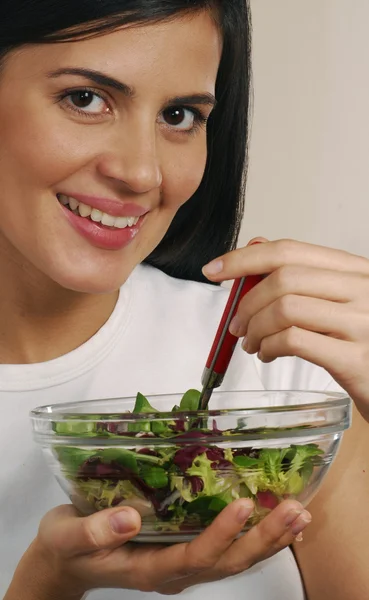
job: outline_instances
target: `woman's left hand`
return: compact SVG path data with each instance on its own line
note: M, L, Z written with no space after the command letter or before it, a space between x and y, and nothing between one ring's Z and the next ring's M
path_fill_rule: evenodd
M248 246L226 254L204 267L204 274L212 281L225 281L249 275L262 274L268 275L244 297L230 328L231 332L238 337L244 337L243 347L250 354L257 353L262 362L270 362L281 356L297 356L325 368L342 388L351 396L364 418L369 422L369 260L346 252L289 240L267 241L262 238L255 238ZM264 243L253 245L256 240Z

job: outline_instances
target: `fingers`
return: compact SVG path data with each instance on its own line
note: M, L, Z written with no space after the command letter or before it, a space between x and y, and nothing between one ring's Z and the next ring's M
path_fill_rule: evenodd
M241 302L237 314L238 323L235 329L230 332L240 337L245 335L250 319L259 311L281 298L288 295L303 296L341 303L347 303L356 298L366 298L369 293L369 277L346 273L344 278L341 273L308 267L294 266L285 266L276 270L248 292Z
M347 341L356 341L369 336L369 314L353 309L350 304L340 304L319 299L293 295L287 295L280 298L269 306L256 314L249 322L247 329L247 346L243 346L246 351L250 353L258 352L263 339L292 327L296 327L315 332L329 335Z
M250 240L247 245L248 246L259 243L264 243L269 241L268 239L260 236L256 237L255 237Z
M310 518L296 501L288 501L283 503L247 534L236 541L253 509L253 504L248 498L234 502L223 510L213 523L199 536L190 543L163 548L159 547L124 543L137 534L140 522L138 513L129 508L106 510L85 518L80 517L72 506L62 506L49 512L41 523L39 535L45 549L56 553L69 568L70 577L87 578L91 587L121 587L146 591L159 591L163 593L175 593L197 583L226 577L247 568L259 560L265 559L292 542L294 538L306 525ZM98 560L94 559L91 554L100 550ZM114 552L100 552L114 549ZM118 516L126 518L120 520Z
M123 508L109 509L99 512L87 517L80 517L72 505L65 505L52 510L45 516L40 525L39 536L46 548L51 548L65 558L91 553L100 550L117 548L137 535L141 526L140 516L136 511L130 508Z
M300 538L301 533L311 521L311 516L297 501L284 501L257 525L230 546L213 567L205 571L183 579L172 582L160 589L160 593L167 594L179 593L188 587L211 581L217 580L241 573L257 563L270 557Z
M343 251L290 240L279 240L245 247L231 252L216 259L204 267L203 272L206 277L213 281L224 281L247 275L268 274L285 265L302 265L341 272L344 271L369 275L369 261L365 258L353 255Z
M328 335L346 341L360 341L369 336L369 313L366 300L369 294L369 261L361 257L357 257L344 252L287 240L281 240L277 242L267 242L254 245L253 243L239 252L231 253L224 258L236 261L242 270L240 274L254 273L253 267L246 270L246 264L241 268L246 255L248 259L247 264L264 259L269 261L270 268L275 269L247 294L241 302L237 313L230 325L230 332L237 337L247 336L247 352L254 353L258 351L262 340L294 327ZM287 333L284 339L294 342L297 332ZM315 357L311 362L325 366ZM280 356L291 355L291 347L288 354L280 354Z
M222 559L217 568L224 571L226 575L239 573L249 568L253 565L272 556L291 544L308 525L311 521L311 516L298 502L292 501L285 501L275 509L232 546L229 552Z
M307 361L315 364L325 369L342 388L351 396L364 419L368 420L368 377L369 351L368 344L364 342L356 342L337 339L296 327L292 327L279 333L267 337L262 340L258 356L261 361L267 363L283 356L297 356Z
M157 553L152 553L151 560L142 565L142 575L149 583L147 589L156 589L156 586L162 586L166 582L193 575L213 567L232 544L243 528L253 509L253 504L251 500L246 499L233 502L222 511L208 528L196 538L188 544L181 544L164 549Z
M342 385L340 381L345 375L351 373L350 355L352 358L352 367L357 361L357 348L355 343L339 340L326 336L296 327L291 327L281 332L262 339L258 356L260 360L266 363L270 362L279 357L288 356L297 356L301 358L324 368Z
M230 547L245 525L254 508L253 502L248 499L244 499L233 503L226 508L208 528L204 533L190 543L187 549L187 555L191 560L196 570L201 570L205 567L213 566L222 556L226 550Z

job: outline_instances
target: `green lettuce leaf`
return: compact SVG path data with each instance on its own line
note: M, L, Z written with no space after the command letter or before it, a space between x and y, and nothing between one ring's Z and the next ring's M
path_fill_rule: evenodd
M145 396L139 392L140 393L137 393L135 405L133 409L133 413L157 413L160 411L158 411L154 408L153 408Z
M145 465L140 468L140 477L144 480L146 484L153 488L157 489L164 488L168 486L168 475L166 471L162 467L147 465Z
M197 390L193 389L189 389L183 396L180 403L180 407L179 407L181 411L196 411L199 409L199 405L200 397L201 393Z
M83 463L94 455L90 450L86 450L79 448L75 447L63 446L55 446L54 450L60 463L68 476L75 476Z
M274 448L267 448L260 451L259 458L254 460L247 457L235 457L233 461L243 481L253 494L262 491L270 491L280 498L287 494L298 495L306 486L313 472L315 458L324 452L316 444L308 444L300 446L294 445L287 448L278 449Z
M97 423L92 421L99 421L101 417L98 415L71 415L69 419L52 423L52 428L58 435L70 436L87 437L96 435L97 431Z
M160 412L153 408L145 396L138 391L136 398L135 404L133 410L133 414L142 413L156 413ZM142 420L132 423L128 423L128 431L132 433L151 432L152 430L152 425L156 424L160 428L161 423L150 422L150 420Z
M201 478L203 483L203 490L197 495L202 496L216 496L237 485L237 478L231 473L221 473L211 467L213 461L209 460L206 455L206 452L196 457L191 466L191 467L186 470L186 474L190 476L196 476Z
M128 499L128 500L136 497L140 498L144 498L140 491L128 480L123 480L116 482L105 480L98 480L90 479L86 481L79 480L75 490L82 494L83 498L98 510L114 507L116 500Z
M101 458L103 462L109 463L113 461L117 462L128 469L135 473L138 473L137 457L138 455L134 452L126 450L119 448L106 448L101 453Z
M205 497L200 497L189 504L186 508L188 514L195 514L199 515L202 520L211 520L221 512L227 505L225 501L216 496L207 496Z
M189 480L188 480L182 475L171 474L170 479L170 487L171 491L178 490L180 494L182 499L189 503L198 497L198 494L193 494L191 485Z

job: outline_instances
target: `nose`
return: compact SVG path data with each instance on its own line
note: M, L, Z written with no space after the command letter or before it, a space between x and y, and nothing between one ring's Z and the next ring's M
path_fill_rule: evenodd
M155 130L144 129L139 130L120 132L115 139L110 145L109 150L99 156L98 167L99 172L104 176L122 183L131 191L138 194L146 193L161 187L162 183L162 172L157 149L157 144Z

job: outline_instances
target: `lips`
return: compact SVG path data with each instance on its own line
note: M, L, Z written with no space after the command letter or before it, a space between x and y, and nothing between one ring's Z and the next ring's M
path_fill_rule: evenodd
M148 211L138 205L130 203L122 204L114 201L98 198L92 198L80 195L68 196L62 194L58 194L59 205L69 223L77 233L94 247L106 250L120 250L129 244L135 237L140 229ZM83 211L91 211L89 215L81 216L79 210L83 205ZM93 201L94 206L86 204L76 198ZM100 210L103 208L115 211L115 217L110 213ZM109 226L106 219L111 219ZM123 211L126 215L121 215ZM137 215L132 215L134 211ZM116 212L120 212L119 216Z
M146 207L144 207L136 203L126 202L119 200L101 197L85 195L77 193L68 193L60 192L57 197L62 196L75 199L79 203L89 206L94 209L100 210L102 212L115 217L142 217L150 210Z
M116 217L102 211L86 204L79 202L74 198L59 194L58 199L61 204L71 210L75 215L87 218L96 223L100 223L104 226L111 228L115 228L122 229L128 226L129 227L136 225L140 217L130 216L125 217L120 216Z

